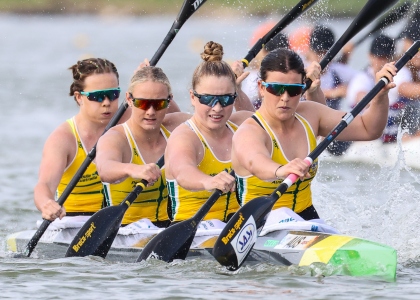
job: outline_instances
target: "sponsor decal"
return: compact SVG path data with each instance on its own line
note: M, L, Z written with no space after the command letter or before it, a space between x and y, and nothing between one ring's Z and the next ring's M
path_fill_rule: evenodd
M303 11L307 9L315 0L311 0L307 2L307 3L303 5L302 10Z
M193 4L195 10L197 10L204 0L196 0Z
M312 236L314 235L308 236L302 235L288 234L281 240L279 244L274 247L276 249L293 249L300 250L308 248L310 245L314 243L319 236Z
M240 229L242 222L243 224L244 218L241 212L238 219L234 225L233 228L231 228L226 236L222 238L222 241L226 246L232 238L236 231Z
M280 241L276 240L266 240L263 246L265 247L272 248L279 244Z
M94 224L94 222L92 222L89 228L85 233L79 240L77 244L76 244L71 248L76 252L78 252L83 245L86 241L89 237L90 238L93 232L96 228L96 227Z
M258 233L256 227L255 221L252 215L251 215L243 227L231 242L231 246L232 246L236 254L238 261L238 265L242 263L252 247L255 243L257 239Z
M292 217L284 219L283 219L278 222L279 223L284 223L293 222L296 220Z

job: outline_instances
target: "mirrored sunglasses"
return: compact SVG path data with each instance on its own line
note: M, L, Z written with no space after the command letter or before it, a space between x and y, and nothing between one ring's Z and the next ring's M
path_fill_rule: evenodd
M266 91L274 95L278 96L282 95L286 90L291 98L292 97L297 96L302 94L305 87L305 85L303 84L289 84L273 82L266 82L262 81L262 85L266 88Z
M237 95L236 91L234 94L216 95L199 94L195 91L193 91L194 96L198 98L200 103L206 105L210 107L214 107L218 102L223 107L225 107L233 104L237 96Z
M170 94L167 99L152 99L138 98L134 98L132 94L130 92L130 97L132 98L133 104L134 106L143 110L148 110L152 105L155 111L158 111L167 108L169 105L170 100L171 102L172 97Z
M105 100L105 97L109 99L111 101L113 101L119 98L120 93L120 89L119 87L117 88L108 89L100 90L96 90L88 92L84 91L80 91L80 94L84 95L88 98L87 99L91 101L102 102Z

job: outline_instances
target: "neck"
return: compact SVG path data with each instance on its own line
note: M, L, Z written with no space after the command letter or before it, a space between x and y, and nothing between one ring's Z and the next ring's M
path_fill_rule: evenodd
M80 134L87 137L92 137L96 138L96 141L102 135L105 129L108 124L106 123L101 123L95 122L85 117L81 116L81 114L80 113L75 116L75 120L77 128Z
M158 144L158 142L161 136L160 131L160 126L155 126L157 127L151 130L146 130L134 123L134 122L131 118L125 123L127 123L134 138L138 146L139 145L148 145L153 147L154 145Z
M220 126L216 128L209 128L202 123L194 114L193 117L191 119L192 121L199 130L200 132L206 136L214 138L222 138L224 135L226 131L227 127L226 128L226 123L220 124Z

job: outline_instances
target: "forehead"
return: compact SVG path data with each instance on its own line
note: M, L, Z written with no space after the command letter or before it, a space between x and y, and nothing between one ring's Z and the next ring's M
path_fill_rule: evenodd
M93 74L87 77L86 78L84 82L84 89L88 91L91 90L100 90L114 88L118 87L118 80L117 76L113 73L105 73L101 74Z
M227 93L231 93L235 92L235 84L233 83L231 78L226 76L205 76L201 78L200 79L195 88L197 92L208 93L220 94Z
M295 71L289 71L286 73L281 72L277 71L271 71L267 72L266 82L271 82L292 83L302 83L303 78L302 74L300 74Z
M164 98L168 97L169 90L167 86L163 83L154 81L143 81L145 82L140 82L134 85L133 88L133 95L136 97L149 97L155 95L161 96Z

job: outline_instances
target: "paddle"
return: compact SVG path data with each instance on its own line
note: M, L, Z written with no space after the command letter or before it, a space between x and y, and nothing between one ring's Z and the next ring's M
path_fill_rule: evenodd
M100 210L90 217L78 232L69 246L65 256L68 257L79 256L79 257L91 255L98 256L105 258L118 232L125 213L132 203L136 200L138 196L149 183L145 180L141 180L136 186L119 205L106 207ZM162 156L157 163L160 169L164 164L164 157Z
M210 197L194 216L184 221L174 224L158 234L150 241L142 251L136 262L152 258L158 259L169 263L175 259L185 259L191 246L193 240L199 224L210 210L211 208L223 193L221 190L216 189ZM230 175L234 176L233 170Z
M391 25L397 22L407 15L410 9L412 4L410 1L406 1L401 5L391 10L390 11L386 16L380 19L372 29L361 37L354 43L354 47L355 47L361 44L366 38Z
M159 60L182 26L195 11L208 0L185 0L177 17L162 43L150 61L150 66L155 66ZM84 173L96 156L96 143L82 164L57 201L60 206L62 206ZM29 257L35 248L44 233L52 221L44 220L27 245L23 253L24 256ZM128 107L128 103L125 100L120 106L118 110L104 130L103 134L109 130L109 129L117 124Z
M225 266L230 270L237 270L243 263L255 244L258 234L262 229L270 212L275 203L279 198L298 178L295 174L290 174L270 196L261 197L253 199L240 208L230 220L222 231L213 247L213 255L219 263ZM337 43L344 45L346 39L349 39L370 21L365 19L372 20L397 1L370 0L356 17L341 39L335 43L321 63L322 68L333 58L333 54L338 52L338 48ZM327 147L347 126L353 120L384 86L387 80L382 79L354 108L351 112L346 114L341 121L330 133L309 155L305 160L310 165ZM396 64L398 70L417 53L420 42L416 42Z
M309 8L319 0L302 0L294 7L293 7L291 11L286 15L266 34L256 42L242 61L244 68L248 66L250 61L257 56L259 52L264 46L266 44L275 36L290 24L294 20L299 17L302 13L309 9Z

